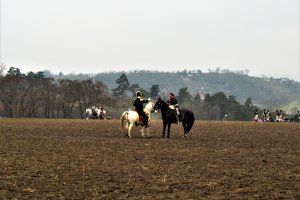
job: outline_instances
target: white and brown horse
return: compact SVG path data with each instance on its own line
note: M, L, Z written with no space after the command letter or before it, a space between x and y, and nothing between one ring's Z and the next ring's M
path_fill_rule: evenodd
M142 137L144 137L144 133L145 127L142 121L141 123L139 119L139 114L135 111L124 111L120 119L120 123L121 129L126 130L126 136L131 137L131 130L134 125L138 126L136 125L142 126L141 133L142 133ZM150 101L145 105L144 111L148 116L148 125L150 125L150 116L153 111L154 111L154 103ZM151 137L149 131L149 127L150 126L146 127L148 137Z

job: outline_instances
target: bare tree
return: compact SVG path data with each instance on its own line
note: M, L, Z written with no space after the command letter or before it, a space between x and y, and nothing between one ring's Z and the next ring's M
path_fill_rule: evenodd
M90 79L89 80L77 81L77 89L78 87L77 93L78 91L77 95L79 110L81 116L85 115L84 114L84 110L89 107L93 105L97 105L101 103L104 100L102 99L108 96L108 94L107 87L100 81L94 81Z
M0 86L1 94L1 100L4 105L6 113L7 116L12 117L24 117L25 109L25 101L29 88L27 83L26 85L25 74L22 74L18 68L10 68L6 75L6 76L1 79L1 88Z

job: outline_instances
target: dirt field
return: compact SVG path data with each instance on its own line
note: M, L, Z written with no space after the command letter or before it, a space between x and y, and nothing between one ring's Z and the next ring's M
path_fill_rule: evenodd
M36 199L40 198L67 199L300 199L300 124L286 123L221 122L196 121L189 136L184 139L181 126L172 125L171 139L161 139L162 121L154 121L151 128L152 138L142 138L140 132L135 128L132 134L133 138L127 138L119 130L119 121L55 120L30 120L0 119L0 199Z

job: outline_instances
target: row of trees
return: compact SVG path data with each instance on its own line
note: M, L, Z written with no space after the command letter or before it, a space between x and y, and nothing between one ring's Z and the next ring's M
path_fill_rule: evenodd
M0 101L2 104L2 116L18 118L26 117L63 118L69 118L83 116L86 108L106 100L109 96L107 87L100 81L84 80L82 81L63 79L57 81L52 78L46 78L42 72L30 72L26 74L22 73L19 68L10 68L5 76L0 77Z
M224 119L233 120L252 120L254 111L258 108L252 104L252 98L248 98L244 104L242 104L237 101L235 96L227 96L222 92L217 93L211 96L208 94L205 95L205 99L203 101L199 93L194 96L189 92L187 87L179 89L177 99L180 105L187 108L191 109L195 114L197 119L220 120ZM152 85L149 92L141 87L137 84L130 84L126 75L123 74L116 80L117 86L113 91L113 95L125 98L130 91L134 97L136 91L138 90L142 91L143 95L147 97L155 98L158 96L164 96L166 101L168 97L168 93L164 95L164 92L160 91L159 85Z
M22 118L26 117L31 118L35 117L52 118L77 118L85 116L85 109L93 105L103 104L113 118L118 118L122 112L132 106L133 97L137 90L141 90L145 97L150 97L154 99L160 96L167 100L169 96L169 91L161 90L158 84L153 85L147 90L140 87L138 83L131 84L124 73L116 81L117 87L110 91L101 81L96 81L92 79L84 80L55 79L51 77L45 77L43 72L30 72L26 74L22 73L19 68L10 68L6 74L0 74L0 116L16 118ZM250 120L253 116L253 112L256 108L252 103L250 98L242 105L232 96L227 97L224 93L220 92L213 95L206 94L205 99L201 98L200 94L191 95L187 87L182 87L178 92L174 91L181 107L185 107L191 109L194 113L197 119L220 120L226 118L232 120Z
M116 82L118 86L114 89L112 91L114 96L120 97L124 97L128 95L128 92L132 94L132 96L135 96L136 91L141 91L144 96L152 97L153 98L157 97L160 89L159 90L159 85L152 85L152 88L151 86L150 91L148 91L140 87L141 86L137 83L131 85L126 75L124 74L122 74L116 81Z
M190 107L193 111L195 109L201 111L196 113L196 118L200 119L219 120L238 120L247 121L251 120L254 116L254 112L257 107L252 104L252 99L248 98L244 104L242 104L237 101L235 96L226 96L222 91L213 95L206 94L204 101L198 101L199 97L195 97L196 100L185 104L185 105Z

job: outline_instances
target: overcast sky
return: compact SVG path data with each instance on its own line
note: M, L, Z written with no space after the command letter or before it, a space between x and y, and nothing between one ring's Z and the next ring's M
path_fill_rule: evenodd
M250 75L260 76L264 74L272 77L285 76L300 80L299 53L299 0L150 0L23 0L1 0L1 60L8 68L12 66L20 68L23 72L43 70L47 69L54 73L97 73L105 71L113 71L141 69L170 71L188 69L199 69L205 71L219 67L234 70L250 69Z

